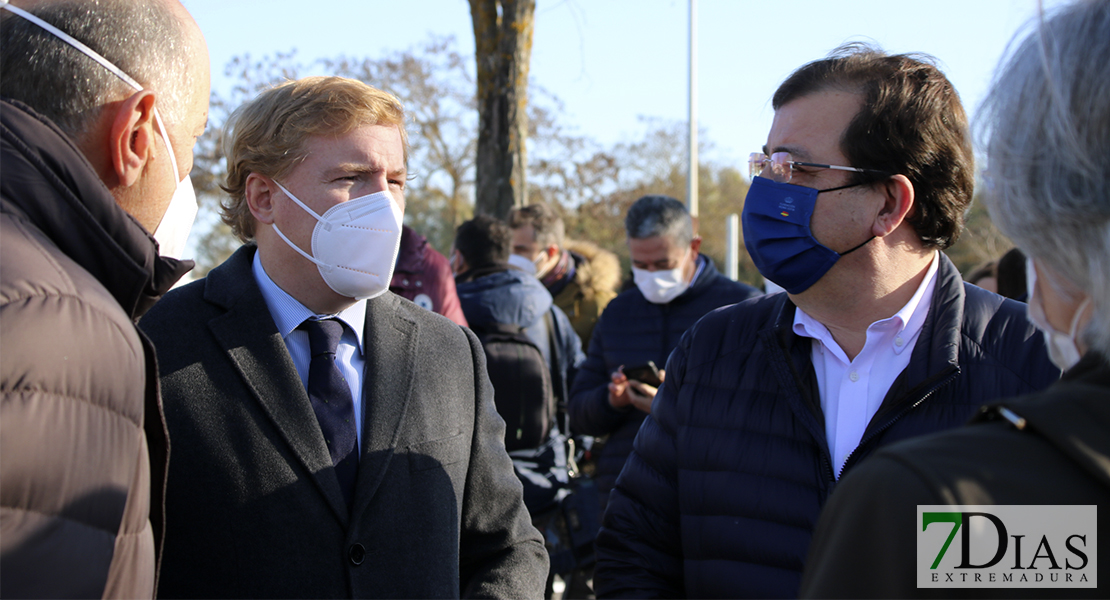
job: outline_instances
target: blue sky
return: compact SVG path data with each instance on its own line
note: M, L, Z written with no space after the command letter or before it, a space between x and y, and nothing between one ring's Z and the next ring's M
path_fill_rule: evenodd
M986 91L993 72L1014 34L1037 10L1038 0L934 0L919 3L896 0L793 1L699 0L698 5L698 121L716 150L702 157L740 167L764 142L773 116L768 102L778 84L797 66L820 57L844 41L870 41L890 52L924 52L935 56L972 113ZM568 126L605 144L635 139L642 130L639 116L678 120L687 119L688 4L686 0L537 0L531 79L564 101ZM464 0L316 0L182 0L206 34L212 61L214 90L226 91L231 85L222 73L230 58L248 53L254 57L295 49L302 60L343 55L375 56L420 45L432 35L455 35L460 52L472 55L474 46L468 3Z

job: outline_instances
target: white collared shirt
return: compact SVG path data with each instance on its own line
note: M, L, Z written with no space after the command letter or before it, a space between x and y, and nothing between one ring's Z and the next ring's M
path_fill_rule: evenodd
M307 387L308 374L311 357L308 333L296 328L310 317L334 317L344 322L345 327L336 352L336 364L350 388L354 402L354 413L358 443L361 451L363 400L361 392L365 361L363 339L366 304L365 300L360 301L336 315L317 315L283 290L270 278L261 264L260 253L256 251L253 262L252 273L261 291L271 315L280 332L302 382Z
M815 339L818 343L812 344L811 357L817 380L821 405L825 418L827 442L832 457L834 474L838 479L849 455L859 444L870 421L879 408L893 382L908 365L930 307L939 262L938 253L934 253L933 259L922 282L909 302L893 316L873 323L867 328L865 345L855 359L850 360L825 326L799 308L796 312L793 327L794 334Z

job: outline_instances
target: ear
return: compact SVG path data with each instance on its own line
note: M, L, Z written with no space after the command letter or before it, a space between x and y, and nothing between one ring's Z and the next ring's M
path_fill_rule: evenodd
M889 235L899 227L911 213L914 207L915 195L913 185L905 175L896 175L881 183L877 184L884 197L883 203L875 219L872 230L872 234L879 237Z
M545 256L549 259L554 257L559 254L560 251L558 246L554 244L550 244L547 248L544 249Z
M121 187L130 187L138 181L146 165L153 157L153 147L159 134L156 130L154 115L155 96L150 90L143 90L132 95L120 103L111 125L109 137L109 151L111 163Z
M452 266L454 275L459 275L464 273L469 270L469 268L465 260L461 254L457 249L452 249L450 264Z
M690 247L692 251L695 259L700 252L700 247L702 242L702 238L700 236L696 236L692 239Z
M249 209L256 220L261 223L273 224L274 220L273 215L274 209L272 198L279 189L272 178L253 172L247 176L245 187L245 198Z

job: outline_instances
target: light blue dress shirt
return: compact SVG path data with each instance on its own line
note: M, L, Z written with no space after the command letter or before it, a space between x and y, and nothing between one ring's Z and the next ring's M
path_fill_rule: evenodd
M311 357L308 333L296 328L308 318L337 318L346 325L336 352L336 364L350 388L354 402L354 413L358 443L361 451L363 405L362 386L365 361L363 336L365 319L366 301L362 300L336 315L317 315L287 293L272 281L261 264L260 253L256 252L253 260L252 273L261 291L270 313L285 343L302 383L306 388Z

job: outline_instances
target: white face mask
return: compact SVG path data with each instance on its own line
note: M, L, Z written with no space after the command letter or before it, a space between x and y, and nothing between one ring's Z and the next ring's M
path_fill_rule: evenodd
M536 275L536 264L532 261L525 257L517 254L510 254L508 261L509 264L518 268L532 275Z
M188 175L180 180L175 156L165 127L155 108L154 115L167 149L168 158L172 166L174 178L177 184L173 197L153 235L159 246L159 254L175 258L181 258L185 250L187 241L198 211L198 205L191 179Z
M159 246L159 254L179 258L184 251L186 242L198 210L197 202L191 180L188 175L183 181L179 175L174 153L165 127L156 107L153 114L165 144L177 187L169 205L153 235ZM139 83L101 55L66 33L28 12L8 4L7 0L0 0L0 7L16 14L40 27L89 57L110 71L134 89L139 92L144 89Z
M1079 362L1081 356L1075 340L1079 322L1087 304L1091 301L1089 297L1084 300L1076 310L1068 333L1058 331L1048 321L1040 294L1037 292L1036 279L1036 271L1033 260L1030 256L1026 262L1026 276L1028 296L1027 308L1030 319L1044 336L1050 360L1061 370L1066 371Z
M686 257L690 255L688 249L686 254L675 269L670 270L650 271L633 267L632 269L635 283L643 295L649 302L657 304L666 304L676 298L688 289L689 283L685 281L684 272Z
M275 180L280 189L299 206L317 220L311 240L312 256L305 252L286 237L275 223L274 230L289 246L316 265L325 283L338 294L359 300L380 296L388 290L397 258L402 232L402 212L387 190L338 203L322 215L318 215Z

